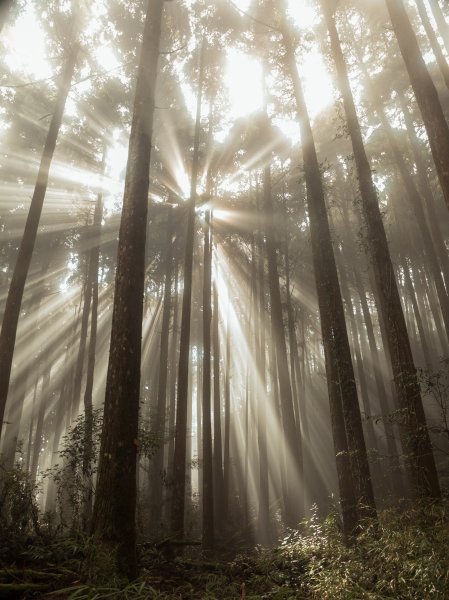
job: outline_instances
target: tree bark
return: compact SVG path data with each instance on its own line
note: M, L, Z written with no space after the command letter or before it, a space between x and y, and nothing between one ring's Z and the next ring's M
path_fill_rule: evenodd
M112 327L97 485L93 519L93 533L95 541L107 551L111 564L107 566L126 579L133 579L137 573L135 538L136 484L136 459L138 443L137 435L140 393L141 344L145 264L145 250L151 145L163 0L148 0L137 79L129 146L122 214L119 235ZM92 579L101 579L106 576L101 563L105 554L97 549L89 557L89 574Z
M345 533L349 535L356 530L359 520L356 504L359 500L370 515L374 513L374 498L370 477L354 375L335 260L332 245L321 177L312 131L299 76L291 36L288 31L288 26L284 20L282 33L286 52L286 61L292 78L300 127L307 194L313 259L324 349L332 427L344 528Z
M365 150L350 86L346 67L329 0L321 0L330 38L332 52L336 67L338 84L343 101L347 124L354 154L362 203L362 209L367 230L367 240L373 267L380 310L385 324L398 400L401 413L400 419L403 444L408 459L406 464L416 493L423 496L438 497L440 493L437 474L425 418L419 386L400 298L385 231L369 164Z

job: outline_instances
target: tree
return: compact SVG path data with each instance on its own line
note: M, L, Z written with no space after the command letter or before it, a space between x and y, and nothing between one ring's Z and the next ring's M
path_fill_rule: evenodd
M203 544L204 550L212 550L214 543L214 510L213 477L212 436L211 411L211 322L212 318L211 299L211 276L212 254L210 219L210 210L206 210L204 230L204 265L203 288L203 379L202 397L203 433L203 512L202 516Z
M122 214L120 226L110 348L97 485L93 516L92 532L97 546L88 559L90 578L109 576L103 571L101 547L108 554L111 564L107 566L120 577L133 578L136 574L135 521L136 499L136 456L138 445L138 421L139 411L142 321L149 175L152 136L163 0L148 0L135 95L127 164Z
M413 30L402 0L385 0L393 27L406 68L416 97L427 133L431 150L439 180L446 203L449 209L449 128L443 112L436 88L429 74L420 50Z
M201 123L201 113L206 42L203 37L200 53L200 63L197 96L197 103L191 181L190 196L187 208L187 223L184 270L184 283L182 307L180 345L176 413L176 422L173 467L173 483L171 513L171 529L173 534L182 538L184 534L184 514L185 500L187 429L189 361L190 345L190 329L192 294L193 255L195 234L195 207L197 195L197 182L199 167L199 154Z
M76 64L79 47L78 43L74 43L68 48L66 60L60 79L59 90L42 154L38 175L13 273L4 310L0 341L0 436L1 436L4 414L7 398L18 323L26 280L32 257L38 230L40 218L47 188L50 168L63 116L66 101Z
M285 5L281 2L281 31L285 52L285 60L293 85L300 127L305 179L307 189L308 207L315 279L317 290L325 358L334 443L344 527L346 534L351 534L357 527L360 516L357 512L356 503L364 507L363 512L369 515L375 515L374 497L368 463L352 363L336 266L332 245L321 177L312 131L296 62L292 34L285 19Z
M370 165L366 154L344 59L333 15L332 0L323 0L322 5L330 38L333 59L335 63L339 89L342 96L350 138L352 144L362 202L362 206L367 232L367 240L373 267L382 318L385 324L399 406L401 410L401 426L403 433L402 439L407 458L407 464L416 493L420 495L435 497L439 496L439 484L428 435L417 376L400 299L378 202L376 190L372 178Z

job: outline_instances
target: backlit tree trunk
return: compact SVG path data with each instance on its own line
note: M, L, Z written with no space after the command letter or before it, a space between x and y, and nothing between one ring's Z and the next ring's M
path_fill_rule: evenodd
M37 180L31 202L6 301L0 337L0 437L2 432L2 427L11 373L11 369L18 324L25 284L34 249L39 223L48 183L49 172L61 124L67 97L75 68L78 52L78 45L75 44L69 51L67 59L61 75L59 90L42 154Z
M186 476L188 401L189 365L192 292L193 255L195 231L195 207L197 195L197 182L199 167L199 154L201 123L202 94L204 71L205 41L203 39L200 55L200 68L197 93L197 104L191 179L190 197L187 208L187 226L184 265L184 281L182 305L180 344L177 394L175 440L173 464L173 482L171 512L171 528L172 534L180 538L184 537L184 520Z
M432 154L440 183L446 203L449 210L449 127L447 123L441 106L436 88L429 74L418 45L417 41L402 0L385 0L393 27L410 79L427 133Z
M90 578L104 578L104 553L108 554L111 565L106 566L125 578L136 577L135 519L136 501L136 456L139 443L137 439L140 387L141 347L144 283L145 275L145 250L151 145L163 0L149 0L147 8L135 94L118 249L110 349L106 388L104 416L93 521L93 535L98 547L103 547L104 551L96 550L89 556Z
M344 532L349 534L356 529L359 517L357 511L356 504L359 500L366 509L364 514L375 514L374 498L368 464L349 344L335 260L332 245L322 183L314 141L297 66L291 36L288 31L288 26L284 20L282 34L286 52L286 63L292 78L300 127L307 195L314 269L324 349L334 446L337 466Z
M380 309L385 324L399 406L401 410L400 420L404 448L408 457L407 464L416 492L425 496L439 496L438 480L423 409L419 386L394 271L391 261L388 244L379 207L377 196L364 146L344 60L329 0L323 0L322 4L330 37L332 52L336 67L338 84L343 101L349 133L354 154L362 203L362 209L367 230L367 240L373 267Z

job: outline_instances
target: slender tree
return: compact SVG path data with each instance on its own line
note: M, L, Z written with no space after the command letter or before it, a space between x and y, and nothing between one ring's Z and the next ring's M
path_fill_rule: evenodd
M344 528L348 535L357 528L360 516L356 508L357 502L364 507L363 512L368 515L375 515L375 505L358 400L341 295L327 216L324 193L314 140L296 61L292 35L285 17L285 4L281 1L281 30L285 52L285 61L292 79L300 127L305 177L306 182L313 260L324 349L332 427Z
M431 150L439 180L446 203L449 210L449 127L443 112L436 88L428 71L420 50L416 37L404 6L403 0L385 0L393 27L404 62L406 66L427 133Z
M163 309L161 330L160 353L157 401L155 424L154 428L157 436L159 445L150 463L150 493L151 497L150 504L151 508L150 517L151 530L155 531L160 525L162 515L163 475L165 442L167 394L168 364L169 342L169 329L172 297L173 243L175 214L171 206L168 206L168 212L166 228L166 238Z
M203 358L202 401L203 427L202 431L203 439L203 496L202 500L203 504L202 522L203 526L203 549L208 550L213 549L214 539L214 512L212 438L211 407L211 321L212 317L211 300L211 266L212 262L210 222L210 209L205 212L204 239L204 266L203 289Z
M1 435L9 384L18 323L24 290L36 240L39 223L47 188L50 168L63 116L66 101L76 64L79 45L75 42L68 50L66 61L60 79L59 90L42 154L38 175L27 218L10 285L3 315L2 327L0 335L0 437Z
M349 133L354 153L363 212L367 231L367 241L373 266L380 309L385 324L401 416L401 429L403 433L403 444L408 458L407 463L416 492L421 495L437 497L439 493L439 484L427 429L417 376L391 258L368 159L366 154L344 59L333 15L333 0L323 0L322 4L330 39L333 59L336 67L338 85L342 96Z
M201 113L206 45L205 37L203 39L200 51L200 63L197 96L197 103L192 166L190 196L187 207L187 225L184 264L184 281L182 306L178 378L177 393L175 439L173 466L173 479L171 513L171 529L173 534L181 538L184 534L184 520L186 477L188 404L189 364L192 293L193 256L195 233L195 209L197 194L197 183L200 157L199 152L200 147Z

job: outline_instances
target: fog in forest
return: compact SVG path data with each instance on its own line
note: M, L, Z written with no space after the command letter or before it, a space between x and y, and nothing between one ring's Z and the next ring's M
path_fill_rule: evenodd
M447 573L449 453L449 6L442 0L2 0L0 12L0 598L362 598L449 598Z

